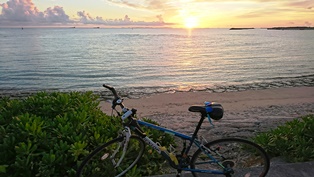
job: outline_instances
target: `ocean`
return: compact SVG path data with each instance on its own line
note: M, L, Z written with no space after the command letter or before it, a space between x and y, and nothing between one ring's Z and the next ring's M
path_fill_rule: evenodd
M255 88L260 86L269 87L283 83L279 87L287 85L314 85L314 30L271 30L263 29L241 30L217 29L139 29L135 28L111 29L97 28L93 29L81 28L19 28L11 29L3 27L0 31L0 92L32 92L40 90L77 91L101 91L103 83L109 84L127 93L137 95L164 92L210 90L250 87Z

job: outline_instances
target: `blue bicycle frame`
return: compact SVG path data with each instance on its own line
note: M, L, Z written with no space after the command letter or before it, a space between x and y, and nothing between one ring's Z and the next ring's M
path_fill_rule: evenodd
M201 113L201 118L192 136L188 136L169 129L165 128L152 124L139 120L133 119L133 117L136 113L137 109L128 109L123 105L123 101L118 95L114 88L110 86L104 84L103 86L108 89L111 90L115 98L112 103L112 109L116 111L123 121L128 118L128 123L124 123L125 126L130 127L135 130L135 132L143 141L149 145L166 159L172 167L177 168L178 172L183 170L188 171L204 173L219 174L226 174L223 172L226 168L210 154L212 153L217 153L204 146L197 138L197 134L200 129L203 122L206 117L207 116L211 125L210 115L213 111L212 104L211 102L205 102L205 107L193 106L188 109L192 112L197 112ZM153 142L140 128L141 125L150 128L181 138L181 139L189 141L189 145L183 149L181 153L182 157L186 157L190 150L193 144L194 144L202 151L211 159L208 163L216 163L222 167L223 171L211 170L207 170L186 168L188 164L183 164L183 162L178 162L175 155L171 153L168 153L164 147L160 147L157 143ZM114 108L118 105L122 108L123 116ZM216 119L221 119L223 114L223 110L221 107L222 111L218 114ZM176 159L175 161L172 158Z

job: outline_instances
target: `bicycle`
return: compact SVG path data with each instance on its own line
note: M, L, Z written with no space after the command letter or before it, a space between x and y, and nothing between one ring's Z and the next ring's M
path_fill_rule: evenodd
M270 167L270 162L268 157L262 147L250 141L236 138L225 138L203 143L198 137L198 132L206 116L212 125L211 119L218 120L222 118L224 111L221 104L206 101L204 106L191 106L188 110L192 112L197 112L201 114L201 117L192 136L185 135L175 131L139 120L135 119L136 109L129 109L123 105L123 99L117 93L113 87L104 84L103 86L111 91L114 96L112 103L111 109L116 111L118 115L122 120L124 128L118 137L104 144L93 151L81 164L77 171L77 177L89 177L94 176L100 177L104 175L118 177L125 175L129 170L133 168L143 155L146 144L150 146L165 158L171 167L177 170L177 177L180 177L182 171L190 171L194 177L200 177L200 174L204 173L218 175L224 175L227 177L241 176L242 177L265 177ZM178 137L184 141L181 153L176 155L172 152L168 152L167 148L162 146L157 142L152 141L140 127L143 126L161 131L172 135ZM192 146L197 148L193 155L189 155ZM117 110L115 106L120 106L122 113ZM131 132L135 132L134 136Z

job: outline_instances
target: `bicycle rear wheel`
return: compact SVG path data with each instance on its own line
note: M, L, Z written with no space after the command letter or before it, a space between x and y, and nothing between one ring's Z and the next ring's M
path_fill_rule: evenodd
M258 145L252 142L243 139L231 138L226 139L221 139L210 142L204 145L211 150L210 155L215 159L220 162L220 164L215 162L209 156L199 149L195 152L191 160L191 168L194 169L215 170L224 171L223 166L235 173L226 174L226 176L239 177L265 177L269 169L270 164L269 159L265 151ZM199 173L193 172L192 173L194 177L200 177Z
M134 167L143 154L145 148L145 144L143 140L136 136L131 136L124 156L121 161L120 165L117 165L123 153L123 148L125 143L125 137L120 137L110 141L99 147L92 152L82 163L79 168L77 172L77 177L119 177L127 173L127 171Z

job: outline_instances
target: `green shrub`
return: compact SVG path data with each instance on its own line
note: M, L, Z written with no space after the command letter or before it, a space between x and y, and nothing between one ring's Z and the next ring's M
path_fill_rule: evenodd
M91 92L83 93L76 92L66 93L53 92L55 93L40 92L35 95L29 97L23 100L12 100L8 98L0 98L0 176L9 177L13 177L54 176L58 177L63 176L74 176L78 166L87 155L98 146L114 138L122 127L119 118L108 116L99 109L99 104L98 97ZM147 166L137 167L131 171L132 174L145 173ZM152 161L147 157L142 158L147 162Z
M300 118L285 123L285 124L267 132L262 133L253 138L253 142L254 141L262 146L270 156L274 157L276 156L280 156L284 157L286 161L291 162L302 162L307 161L314 160L314 115L308 115Z

